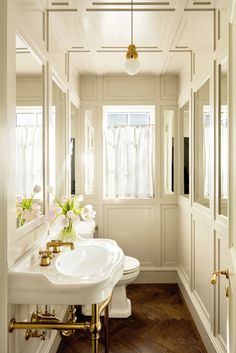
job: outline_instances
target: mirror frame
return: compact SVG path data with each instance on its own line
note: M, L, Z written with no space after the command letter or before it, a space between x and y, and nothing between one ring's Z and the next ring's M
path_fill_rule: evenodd
M192 176L191 169L191 162L190 164L191 158L191 107L191 101L190 97L180 106L179 111L179 119L180 117L179 126L179 136L180 140L179 144L180 150L180 156L179 160L180 164L179 166L180 170L179 174L180 178L179 185L180 196L182 196L187 199L190 200L191 192L191 174ZM189 176L189 184L188 182L189 189L189 193L187 194L184 193L184 116L183 114L184 110L183 110L186 105L188 105L188 110L189 114L188 118L189 122L189 159L188 157L189 164L189 168L188 172Z
M209 74L196 86L196 87L193 91L193 132L194 130L193 137L192 145L193 147L193 169L192 167L193 174L192 178L193 182L192 191L193 199L193 203L201 207L203 207L209 211L211 207L211 202L212 190L210 190L210 195L208 203L208 205L203 204L205 203L199 202L199 198L197 198L199 190L199 182L196 177L196 172L199 168L199 158L196 158L196 131L197 133L196 124L196 106L195 101L196 103L196 96L199 90L209 81L209 99L210 115L210 119L212 126L212 132L214 128L212 117L211 96L211 78ZM212 166L210 163L210 167L212 170ZM198 163L198 165L196 168L196 163ZM213 169L212 171L212 177L213 175Z
M217 199L216 206L216 213L218 218L219 216L222 222L227 222L229 211L229 194L226 200L227 208L227 215L224 215L221 211L221 169L221 122L221 101L222 103L221 94L222 91L221 86L221 71L222 66L226 61L227 67L226 95L227 115L228 126L227 129L227 145L228 149L227 158L227 166L229 166L229 91L228 87L229 83L229 60L228 56L224 54L216 63L216 89L217 93L216 104L216 201ZM227 190L229 190L229 172L227 178L227 186L228 186Z
M25 236L26 234L31 233L39 227L42 226L45 228L44 217L47 211L46 187L46 161L47 163L46 154L46 146L47 124L47 104L46 89L47 85L46 74L46 63L45 59L40 52L31 41L24 38L24 35L21 34L19 30L15 32L15 37L17 36L22 39L25 44L34 57L42 66L42 83L43 89L42 96L43 98L42 103L43 125L42 123L43 129L43 134L42 132L43 139L42 143L43 169L43 179L42 192L43 196L42 203L42 213L40 217L27 223L21 227L16 228L16 234L18 239ZM16 95L15 97L15 108L16 106ZM15 220L16 218L16 210L15 212ZM16 71L15 76L16 78ZM16 187L15 190L16 192Z

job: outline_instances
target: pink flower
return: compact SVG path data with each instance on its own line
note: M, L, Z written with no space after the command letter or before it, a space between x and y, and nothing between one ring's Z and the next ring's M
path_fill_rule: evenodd
M23 197L21 196L17 196L16 199L17 203L21 203L23 199Z
M41 208L41 206L39 204L35 203L33 203L31 207L32 207L32 210L40 210Z
M41 186L39 185L35 185L33 189L33 190L35 193L39 193L41 190Z
M63 221L62 219L62 223L63 227L68 227L69 226L69 222L68 218L64 216Z
M62 195L60 199L62 203L66 203L68 200L67 196L65 195L63 195L63 197Z
M30 219L30 211L26 209L27 210L22 211L21 216L21 218L25 220L25 221L29 221Z

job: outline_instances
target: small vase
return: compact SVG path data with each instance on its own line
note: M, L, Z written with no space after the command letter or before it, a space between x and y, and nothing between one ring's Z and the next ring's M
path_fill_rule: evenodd
M76 238L76 232L74 227L71 221L70 222L68 227L65 227L61 230L60 235L60 240L65 241L74 241Z

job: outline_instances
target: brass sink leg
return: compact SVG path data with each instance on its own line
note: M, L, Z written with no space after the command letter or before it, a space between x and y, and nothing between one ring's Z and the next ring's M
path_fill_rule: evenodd
M109 309L109 305L107 305L104 311L104 337L105 353L109 353L109 333L108 329Z
M92 353L98 353L99 351L98 345L99 341L101 326L100 318L99 313L99 305L97 304L92 304L92 313L90 329L91 334L92 346Z

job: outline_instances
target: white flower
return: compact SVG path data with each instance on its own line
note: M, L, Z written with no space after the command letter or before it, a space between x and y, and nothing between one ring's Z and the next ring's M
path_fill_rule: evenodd
M74 219L75 215L74 211L70 210L69 210L66 215L68 218L73 219Z
M17 203L21 203L23 199L23 197L19 195L19 196L16 197L16 199Z
M78 195L77 199L78 199L79 202L83 202L83 198L84 200L83 195Z
M69 226L69 222L68 218L64 216L63 220L62 218L62 223L63 227L68 227Z
M62 195L64 196L61 196L60 200L62 203L66 203L68 200L67 196L66 195Z
M41 208L41 206L39 204L35 203L33 203L31 207L33 211L34 210L40 210Z
M81 213L81 217L86 221L88 221L94 218L95 218L96 213L93 209L93 206L89 204L85 206Z
M33 190L35 193L39 193L41 190L41 186L37 185L35 185L33 189Z
M21 218L25 220L25 221L29 221L30 217L30 211L26 209L23 211L22 210L21 217Z

